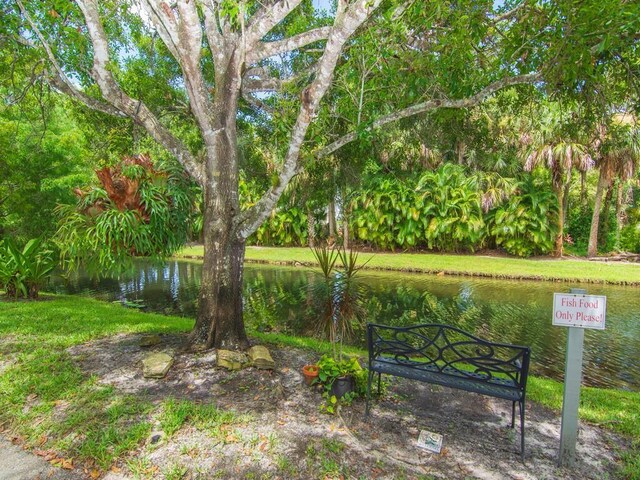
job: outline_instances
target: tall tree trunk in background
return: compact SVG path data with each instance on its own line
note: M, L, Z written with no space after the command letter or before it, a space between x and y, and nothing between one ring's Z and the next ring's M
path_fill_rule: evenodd
M335 243L336 237L336 231L337 229L335 211L335 201L332 199L329 203L328 208L327 219L329 230L329 234L328 243L331 245Z
M597 256L598 236L600 213L602 205L602 200L604 189L607 188L608 180L602 168L601 169L598 182L595 199L590 231L587 254L589 258Z
M583 169L580 173L581 188L580 193L580 202L583 207L586 203L586 180L587 172Z
M459 165L464 165L464 159L466 151L466 145L462 140L461 142L460 140L456 142L456 150L457 160Z
M624 182L620 179L617 186L616 205L616 234L615 247L616 251L621 251L621 231L624 226L624 219L625 215L624 208Z
M348 219L345 213L343 211L343 245L344 249L349 249L350 247L349 237L350 235L349 230Z
M606 247L607 240L609 232L611 227L610 214L611 207L614 189L614 184L611 180L607 186L606 194L604 200L603 209L600 215L605 217L602 220L598 235L598 243L600 247Z
M567 216L569 207L569 194L571 185L572 171L571 167L567 172L567 176L566 181L564 186L563 197L563 224L566 224L567 220Z
M311 209L312 208L307 208L307 225L308 241L308 245L311 249L315 247L315 218Z
M562 257L563 253L564 222L564 189L562 185L560 185L555 189L558 200L558 211L557 228L558 230L556 235L554 257Z

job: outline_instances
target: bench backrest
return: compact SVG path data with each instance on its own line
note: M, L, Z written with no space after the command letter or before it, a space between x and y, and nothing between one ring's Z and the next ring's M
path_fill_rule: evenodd
M424 324L405 327L394 327L368 323L367 331L370 366L374 360L382 360L386 357L400 364L406 363L410 368L424 368L432 371L436 369L443 373L488 382L504 380L511 381L523 391L526 387L530 358L530 347L491 342L474 336L458 328L441 324Z

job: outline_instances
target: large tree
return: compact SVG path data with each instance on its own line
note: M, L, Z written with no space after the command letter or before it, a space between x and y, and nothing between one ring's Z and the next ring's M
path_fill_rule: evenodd
M327 14L314 9L311 0L156 0L106 1L91 0L30 2L5 0L2 7L7 19L2 37L11 38L17 51L30 49L42 55L37 68L44 80L82 104L109 115L130 119L176 158L204 193L204 270L197 317L191 341L217 347L244 348L247 344L242 314L242 275L245 241L269 215L289 183L309 159L304 143L314 119L341 116L320 102L330 88L337 68L348 68L353 58L363 63L363 55L378 56L380 61L364 61L355 125L342 124L334 137L314 131L327 145L314 153L324 157L382 125L438 108L474 106L504 86L540 81L542 73L570 90L579 79L578 70L594 71L603 52L608 53L635 31L617 31L630 22L625 2L588 2L586 7L567 0L540 4L527 1L498 4L492 1L337 0ZM274 138L281 138L286 128L286 140L273 150L281 157L270 186L251 208L241 210L238 191L239 178L238 123L253 115L272 126ZM174 111L187 103L198 138L194 141L164 113ZM153 96L153 84L140 89L138 77L155 77L161 69L173 92ZM607 25L570 51L563 44L586 25ZM374 73L388 82L368 95L363 85L373 80ZM617 14L613 22L603 23L602 14ZM608 43L589 53L605 35ZM566 71L556 67L564 62L572 66ZM423 80L436 77L440 84Z

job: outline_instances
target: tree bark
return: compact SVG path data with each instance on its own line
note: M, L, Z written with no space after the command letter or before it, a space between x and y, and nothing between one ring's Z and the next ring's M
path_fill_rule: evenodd
M590 231L587 254L589 258L593 257L597 255L597 245L599 221L602 202L603 191L607 186L608 182L603 171L601 170L599 177L596 193Z
M567 219L567 215L569 207L569 194L571 183L572 173L571 169L567 169L567 176L566 181L564 186L563 197L563 224L566 224Z
M610 181L607 185L607 189L605 194L601 216L604 215L601 224L598 234L598 242L599 246L606 247L607 238L610 230L610 212L614 187L613 181Z
M242 239L225 237L221 232L214 228L209 228L205 237L205 252L197 318L196 323L190 337L191 346L213 347L234 350L242 350L249 346L244 327L242 303L243 271L245 244Z
M558 200L558 209L559 207L557 223L558 229L555 241L555 248L554 257L562 257L563 253L564 220L564 189L562 185L561 185L556 188L556 193Z
M331 245L335 243L336 231L335 207L335 200L330 200L328 207L327 219L329 230L329 234L328 243Z
M624 211L623 207L624 199L624 183L621 179L617 185L616 208L616 234L615 249L620 252L621 246L621 231L624 225Z
M345 213L343 211L343 246L345 250L349 249L350 247L349 236L350 236L348 223L348 219Z
M313 212L311 208L307 208L307 225L308 241L308 245L311 249L315 247L315 219L313 215Z

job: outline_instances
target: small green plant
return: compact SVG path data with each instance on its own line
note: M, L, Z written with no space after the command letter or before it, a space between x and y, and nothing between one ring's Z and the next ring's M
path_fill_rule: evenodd
M177 463L173 463L168 466L163 472L164 476L166 480L179 480L183 479L187 475L189 471L187 467L183 465Z
M6 294L15 298L37 298L40 289L47 282L54 267L54 262L52 252L44 244L41 238L36 238L28 241L22 250L11 239L4 239L0 244L0 284L5 290Z
M325 354L318 363L319 371L318 380L324 387L323 397L326 402L320 406L321 411L331 414L335 414L339 405L350 405L354 399L365 394L366 390L367 375L366 370L362 368L356 357L348 358L338 361L334 358ZM343 377L352 377L354 384L354 390L345 394L339 399L332 392L332 387L336 379Z

